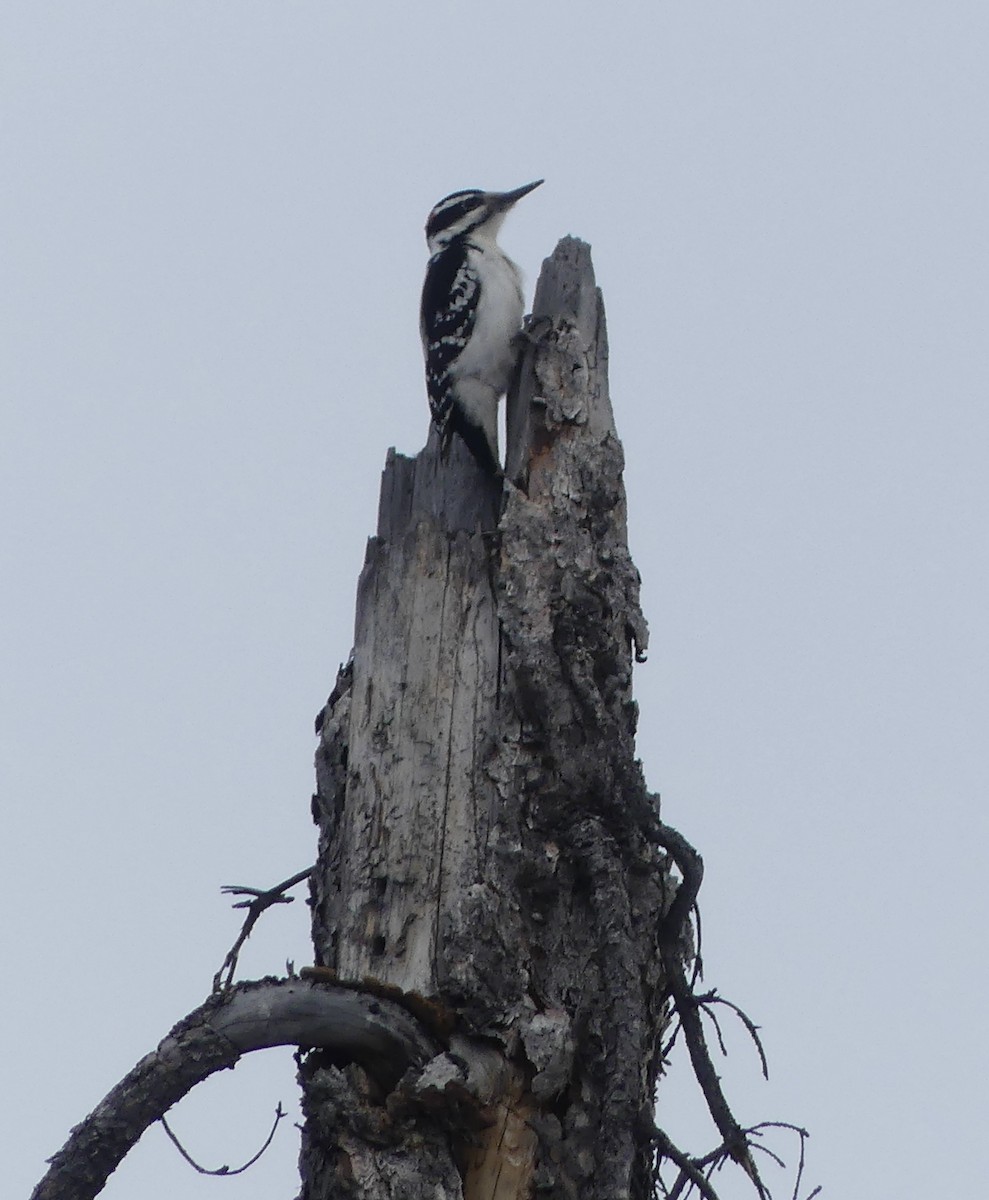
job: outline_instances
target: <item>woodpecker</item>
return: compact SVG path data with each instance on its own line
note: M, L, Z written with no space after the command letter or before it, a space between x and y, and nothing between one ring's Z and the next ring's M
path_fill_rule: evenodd
M493 475L501 474L497 441L497 405L510 385L516 361L515 337L522 325L524 306L520 271L497 244L496 237L506 215L517 201L544 182L539 180L503 194L472 189L455 192L438 202L429 215L425 228L430 257L423 286L420 319L428 396L432 418L440 434L444 455L455 432L462 438L479 464Z

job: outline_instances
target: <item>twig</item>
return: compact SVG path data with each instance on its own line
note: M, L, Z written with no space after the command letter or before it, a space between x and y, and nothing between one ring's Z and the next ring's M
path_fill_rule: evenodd
M674 1047L682 1027L681 1022L677 1019L671 1036L661 1049L661 1057L664 1061L668 1059L669 1055Z
M705 1014L713 1024L721 1053L725 1057L729 1056L724 1040L720 1024L713 1012L709 1010L705 1003L704 998L695 996L695 1000L699 1007Z
M664 1190L671 1200L675 1200L681 1193L685 1183L691 1184L708 1200L719 1200L716 1192L696 1160L692 1159L675 1145L665 1132L656 1127L652 1135L657 1147L657 1151L662 1157L670 1159L681 1171L671 1191Z
M799 1139L799 1159L792 1200L799 1200L799 1191L805 1166L805 1150L806 1142L810 1136L809 1131L802 1127L788 1122L773 1121L771 1122L763 1122L753 1128L752 1133L760 1132L764 1129L771 1128L787 1129L796 1133ZM807 1195L806 1200L811 1200L822 1192L822 1188L819 1184Z
M767 1081L769 1077L768 1062L764 1048L758 1033L759 1028L738 1005L718 995L713 988L710 992L696 998L698 1005L703 1008L714 1024L718 1032L719 1043L723 1053L727 1054L717 1021L709 1007L712 1004L721 1004L731 1009L739 1018L745 1026L756 1047L760 1059L763 1076Z
M700 907L695 897L691 910L696 933L696 943L694 951L691 976L688 986L692 992L703 976L702 941L702 928ZM661 1059L666 1060L674 1047L681 1029L681 1024L678 1019L673 1028L673 1032L661 1050Z
M248 896L252 898L234 904L233 908L246 908L248 912L236 941L227 954L221 967L213 979L212 991L216 993L231 986L240 951L248 938L261 914L268 908L278 903L291 903L294 898L283 894L310 876L314 868L309 867L272 888L264 890L243 886L225 886L220 890L225 894Z
M276 1107L274 1123L264 1143L256 1154L240 1167L232 1169L225 1165L217 1169L204 1168L193 1159L184 1148L177 1137L169 1126L164 1116L159 1118L162 1127L184 1160L200 1174L212 1176L233 1176L245 1172L258 1161L271 1144L280 1121L287 1115L279 1102Z
M800 1144L798 1169L793 1192L792 1200L799 1200L799 1190L805 1163L805 1144L809 1134L805 1129L799 1128L797 1129ZM823 1190L819 1184L809 1195L807 1200L811 1200Z
M795 1132L800 1139L800 1154L794 1187L791 1200L799 1200L799 1191L805 1164L805 1143L809 1135L807 1130L792 1123L780 1121L764 1121L743 1130L751 1150L764 1152L782 1169L786 1168L786 1162L770 1148L751 1139L761 1138L767 1129L783 1129ZM701 1157L690 1160L696 1169L710 1172L720 1169L730 1156L728 1147L724 1143ZM683 1180L680 1176L672 1191L668 1192L669 1200L677 1200L682 1190ZM812 1200L821 1193L822 1189L819 1184L807 1196L804 1200ZM768 1187L763 1194L769 1198Z
M759 1151L766 1154L770 1158L782 1169L786 1169L786 1164L783 1159L768 1147L758 1143L750 1143L752 1151ZM750 1135L755 1131L749 1130Z
M703 859L678 831L657 820L653 834L660 845L671 854L683 878L660 930L660 951L669 986L682 1026L695 1076L702 1090L713 1120L722 1137L725 1150L746 1171L763 1200L769 1197L752 1157L748 1136L736 1120L727 1102L709 1052L700 1018L697 1000L686 979L680 949L681 933L694 905L703 877Z
M694 952L693 969L690 984L692 990L703 977L702 938L702 928L700 907L695 898L692 911L694 919L696 934L696 944Z

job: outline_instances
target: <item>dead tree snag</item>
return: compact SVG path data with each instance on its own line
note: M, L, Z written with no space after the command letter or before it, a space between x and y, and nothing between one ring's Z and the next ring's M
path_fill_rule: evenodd
M544 266L517 393L510 402L506 486L500 499L464 452L440 469L433 441L414 461L390 454L384 476L378 534L371 540L360 583L353 659L339 679L322 721L314 812L320 828L320 855L312 881L316 959L346 980L369 978L427 999L453 1016L457 1032L445 1083L417 1113L386 1129L358 1069L341 1069L313 1055L305 1068L304 1196L523 1198L528 1196L642 1198L652 1195L651 1111L664 1021L665 984L657 931L670 894L665 855L651 834L657 815L635 758L632 664L647 642L636 573L626 545L623 460L608 397L605 318L586 245L566 238ZM443 1107L462 1094L472 1096L477 1118L466 1138ZM366 1170L355 1130L374 1124L381 1151L375 1170ZM428 1142L431 1166L415 1185L408 1159ZM487 1061L487 1091L472 1090L467 1078ZM440 1161L444 1139L454 1174Z
M760 1139L771 1129L797 1134L800 1155L793 1197L800 1194L807 1131L783 1121L740 1127L727 1102L705 1037L704 1016L723 1045L713 1006L724 1005L741 1018L766 1066L756 1026L736 1005L694 988L701 971L689 930L704 867L694 848L659 818L658 799L647 792L634 747L633 661L643 658L648 638L626 540L622 459L608 394L604 313L586 245L566 238L544 266L508 412L506 480L490 479L456 438L444 464L434 437L415 460L390 452L383 478L377 536L371 539L359 585L354 650L317 721L318 863L271 888L232 888L247 916L206 1004L189 1015L74 1129L32 1200L91 1200L141 1133L197 1082L254 1049L283 1044L298 1046L304 1111L301 1200L647 1200L656 1194L717 1198L711 1175L734 1160L768 1200L752 1151L784 1164ZM316 964L287 979L231 985L240 949L260 915L308 877ZM721 1142L702 1157L685 1154L652 1120L659 1065L680 1032ZM661 1042L674 1010L677 1031Z

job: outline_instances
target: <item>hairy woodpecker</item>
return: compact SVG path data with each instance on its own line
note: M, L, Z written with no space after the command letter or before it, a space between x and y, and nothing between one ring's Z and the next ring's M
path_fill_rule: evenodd
M458 433L480 465L493 474L500 474L497 440L497 405L510 385L516 361L514 339L522 324L524 304L520 271L496 243L497 234L507 213L518 200L544 182L539 180L506 193L460 190L439 201L428 216L426 234L430 257L423 288L420 317L428 395L432 418L440 433L444 454L454 433Z

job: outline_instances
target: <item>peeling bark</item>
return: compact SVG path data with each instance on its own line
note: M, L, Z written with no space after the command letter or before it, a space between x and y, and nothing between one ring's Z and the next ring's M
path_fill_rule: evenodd
M314 1054L305 1066L304 1200L351 1194L381 1200L463 1196L471 1200L519 1200L528 1196L643 1200L652 1193L651 1111L666 1007L658 928L672 892L665 854L656 844L657 808L647 793L634 748L633 658L644 653L648 633L638 603L639 579L627 549L622 453L608 396L605 318L586 245L566 238L544 266L517 393L509 400L507 474L502 503L455 438L449 463L440 467L433 439L415 460L390 453L383 479L377 536L370 541L359 588L353 661L342 671L323 716L314 802L321 852L311 883L316 960L348 979L372 978L428 1002L454 1022L465 1063L493 1050L499 1061L495 1091L471 1090L456 1073L430 1092L439 1105L421 1104L413 1128L383 1121L390 1101ZM373 1169L359 1151L364 1134L378 1147ZM420 1154L421 1179L405 1169Z

